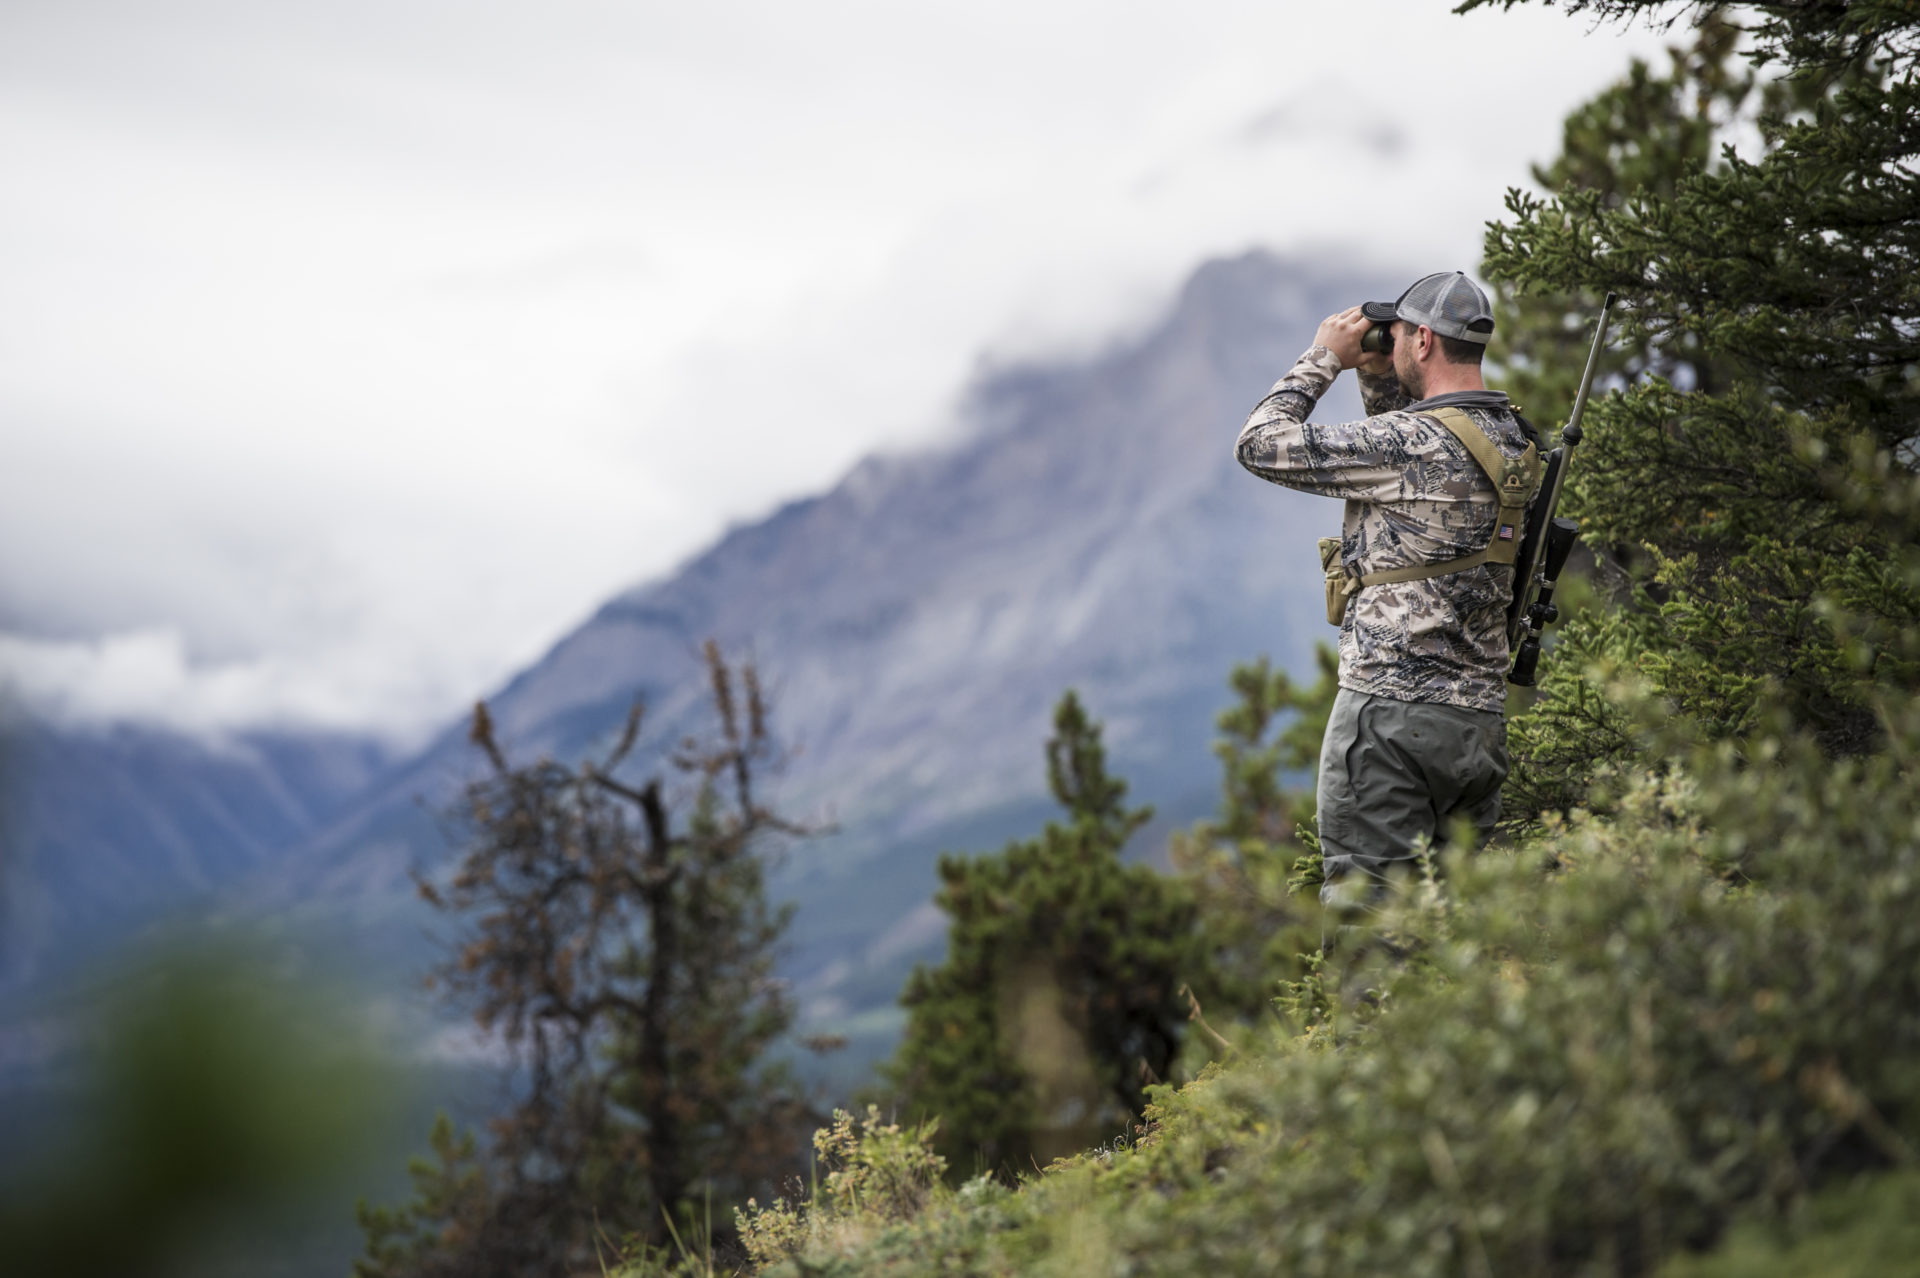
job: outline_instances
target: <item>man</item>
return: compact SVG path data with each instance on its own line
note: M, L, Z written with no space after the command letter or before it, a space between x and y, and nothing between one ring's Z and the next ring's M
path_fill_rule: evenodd
M1392 870L1409 862L1418 836L1439 840L1463 817L1485 838L1499 815L1500 788L1508 769L1503 708L1509 652L1505 626L1520 515L1538 483L1537 441L1502 393L1486 390L1479 367L1494 326L1488 298L1463 273L1424 276L1392 303L1367 303L1324 320L1312 345L1254 410L1236 442L1239 462L1259 477L1299 490L1346 500L1337 560L1329 559L1329 618L1345 604L1339 639L1339 686L1319 764L1317 803L1329 903L1365 903ZM1356 368L1367 419L1333 425L1307 423L1309 412L1342 370ZM1362 351L1362 338L1377 323L1390 323L1391 355Z

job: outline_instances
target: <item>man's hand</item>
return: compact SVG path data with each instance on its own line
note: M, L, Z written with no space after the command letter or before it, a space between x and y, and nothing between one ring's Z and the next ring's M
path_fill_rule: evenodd
M1383 374L1391 371L1392 364L1389 356L1375 352L1362 352L1360 342L1373 323L1363 315L1359 305L1323 320L1316 333L1315 344L1325 347L1335 355L1343 370L1354 368L1373 374Z

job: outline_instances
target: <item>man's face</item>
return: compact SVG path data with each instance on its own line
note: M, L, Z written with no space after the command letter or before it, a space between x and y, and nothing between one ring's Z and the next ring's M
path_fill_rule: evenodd
M1416 399L1425 398L1425 377L1421 365L1416 361L1414 347L1418 334L1418 327L1403 320L1394 320L1392 328L1394 340L1392 354L1393 368L1402 389Z

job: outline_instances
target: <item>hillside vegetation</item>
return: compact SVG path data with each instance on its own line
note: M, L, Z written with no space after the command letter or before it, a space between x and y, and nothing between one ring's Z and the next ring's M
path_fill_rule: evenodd
M1446 879L1408 884L1379 942L1291 991L1272 1024L1235 1032L1235 1051L1183 1088L1156 1088L1144 1122L1011 1188L990 1174L946 1186L919 1130L903 1132L874 1116L821 1141L823 1174L805 1206L747 1210L743 1227L761 1271L775 1274L1648 1273L1672 1251L1708 1244L1737 1220L1824 1224L1868 1238L1912 1220L1920 1074L1920 800L1910 768L1920 753L1920 713L1905 711L1886 754L1834 764L1806 741L1766 741L1763 768L1720 746L1695 749L1686 765L1621 785L1610 820L1579 814L1524 845L1458 863ZM1790 1208L1823 1188L1840 1207L1796 1218ZM1868 1176L1907 1167L1893 1182Z

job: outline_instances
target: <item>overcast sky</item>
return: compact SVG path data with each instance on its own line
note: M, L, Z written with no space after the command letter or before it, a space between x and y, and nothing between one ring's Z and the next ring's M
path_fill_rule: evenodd
M132 719L210 731L289 722L417 735L530 660L615 590L669 570L728 525L828 485L861 455L934 437L977 360L1081 353L1143 324L1197 261L1252 246L1415 273L1477 265L1480 226L1557 144L1560 117L1661 41L1541 10L1451 17L1447 0L1212 0L1147 6L1104 0L763 0L691 3L462 0L0 0L0 669L27 704L74 721Z

